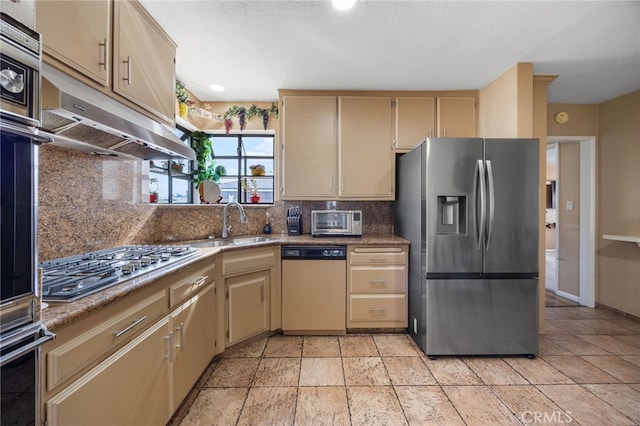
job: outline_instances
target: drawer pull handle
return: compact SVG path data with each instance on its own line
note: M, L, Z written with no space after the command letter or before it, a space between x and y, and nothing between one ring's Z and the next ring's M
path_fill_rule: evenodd
M384 258L373 258L369 260L372 262L370 263L385 263L386 261L386 259Z
M189 284L195 287L198 287L205 283L208 278L208 276L201 276L203 277L199 277Z
M118 338L124 334L128 332L141 323L147 319L147 316L144 316L140 318L136 320L135 320L127 327L126 328L114 333L115 338Z
M373 280L369 280L370 284L375 285L386 285L387 281L382 279L375 279Z
M388 309L385 307L371 307L370 309L369 307L369 312L384 312Z

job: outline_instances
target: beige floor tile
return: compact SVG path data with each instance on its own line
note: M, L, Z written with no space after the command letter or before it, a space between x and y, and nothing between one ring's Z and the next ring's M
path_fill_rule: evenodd
M438 358L434 360L425 359L426 364L429 369L439 384L444 385L481 385L482 382L478 376L467 366L462 359L456 358Z
M218 364L211 375L205 386L208 387L247 387L251 384L260 360L259 358L231 358L227 359L222 359Z
M503 385L528 384L527 381L502 359L498 358L469 358L463 359L467 364L486 385Z
M382 357L383 361L392 384L395 385L436 385L437 383L435 379L426 366L421 357Z
M231 425L236 423L242 409L249 388L209 388L201 391L186 416L180 424L186 426L216 425Z
M518 420L505 404L502 403L491 391L487 386L443 386L442 388L453 404L459 413L464 422L468 425L521 425Z
M580 385L537 385L539 389L562 409L567 411L571 417L581 425L586 426L592 425L596 426L607 425L631 425L633 422L617 410L607 404Z
M583 356L582 358L608 373L624 383L640 383L640 367L629 362L618 356Z
M339 339L341 354L342 357L366 357L379 356L379 352L371 335L348 335L346 336L340 336Z
M620 318L620 315L611 311L603 309L597 309L585 307L578 307L572 310L572 317L576 319L594 319L598 318L603 319L607 319Z
M564 422L567 423L570 419L570 414L561 409L552 401L542 393L534 385L522 385L510 386L491 386L491 389L496 395L516 416L523 424L560 423Z
M640 424L640 392L627 385L621 384L592 384L583 386L604 401L619 411L637 424Z
M617 379L596 367L592 364L576 356L546 356L542 358L559 371L578 383L619 383Z
M305 336L303 342L303 347L302 356L305 357L315 358L322 357L340 357L340 350L338 338L337 336Z
M342 386L338 387L332 386L324 386L322 387L300 387L298 391L295 420L295 424L301 426L310 425L314 426L319 425L346 425L350 424L349 410L346 393L346 388Z
M575 336L567 335L551 335L547 337L554 343L568 350L573 354L578 355L610 355L610 353L603 349L597 346Z
M555 343L547 336L540 336L539 343L539 355L571 355L571 352L559 345Z
M632 335L616 335L615 338L620 340L624 342L637 348L640 348L640 335L636 334Z
M585 325L598 331L598 334L617 335L624 335L633 334L633 332L625 328L612 323L610 320L604 319L585 319L581 320L578 320L579 323Z
M334 358L302 358L302 362L300 372L299 386L344 386L345 383L341 359L338 357Z
M348 386L347 391L352 425L357 426L361 425L365 426L378 425L406 425L407 422L399 402L392 387L390 386Z
M545 310L545 319L548 320L572 319L572 316L567 314L572 310L568 309L553 307L547 307Z
M342 359L345 381L347 386L378 386L391 384L382 360L380 357L353 357Z
M410 425L431 426L440 425L455 426L464 424L460 416L446 395L439 386L395 386L394 388L405 415Z
M557 384L574 383L571 379L553 367L541 358L532 359L522 358L505 358L506 362L532 384Z
M274 336L268 339L264 352L264 357L301 357L303 338L302 336Z
M639 367L640 367L640 356L638 355L631 355L629 356L622 356L623 359Z
M640 348L628 344L617 338L617 337L605 335L579 335L578 337L595 345L600 347L613 354L620 355L640 355Z
M550 320L546 322L546 326L551 326L559 328L572 335L585 334L598 334L597 330L581 323L577 320Z
M236 358L261 357L263 353L268 340L269 339L265 337L261 337L261 338L244 343L241 343L225 351L222 356L225 358Z
M566 330L549 323L549 321L548 320L545 324L545 332L547 336L558 335L566 335L570 333Z
M296 398L297 388L293 387L266 387L262 388L252 388L250 389L237 424L238 426L243 425L251 426L260 425L289 425L293 424L296 405Z
M636 321L626 318L614 318L607 321L613 324L624 328L636 334L640 334L640 322Z
M300 358L262 358L255 375L253 386L261 387L278 386L297 386L300 372Z
M640 392L640 383L635 383L637 384L630 384L628 385L639 392Z
M410 337L405 334L382 334L373 336L375 343L381 356L418 356L418 353L414 344L410 342Z

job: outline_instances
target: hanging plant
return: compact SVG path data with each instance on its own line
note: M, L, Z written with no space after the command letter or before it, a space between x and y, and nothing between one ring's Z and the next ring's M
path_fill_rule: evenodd
M215 170L215 165L214 154L211 141L209 135L201 131L196 131L191 134L193 148L196 154L196 169L191 172L192 181L195 185L197 189L202 182L209 180L217 183L219 181L219 177Z
M186 104L188 102L189 98L188 92L186 90L184 83L179 80L176 80L176 97L179 102L182 103Z
M265 109L258 107L254 104L249 109L235 105L228 109L224 114L225 120L225 128L228 135L231 125L226 123L228 119L230 123L231 117L237 116L239 121L240 129L244 130L246 122L254 117L258 117L262 119L263 129L267 130L268 121L270 116L278 117L278 109L277 105L274 101L269 109Z

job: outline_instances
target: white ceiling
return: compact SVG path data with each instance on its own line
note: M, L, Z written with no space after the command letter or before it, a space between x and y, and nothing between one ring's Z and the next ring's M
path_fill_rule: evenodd
M328 0L287 1L141 0L144 6L178 45L176 75L201 101L260 101L278 99L278 89L428 90L480 89L518 62L533 62L535 74L553 74L559 77L548 88L548 102L553 103L597 103L640 89L640 2L526 1L492 2L360 0L352 10L345 12L334 11ZM221 83L227 90L221 93L211 92L209 83Z

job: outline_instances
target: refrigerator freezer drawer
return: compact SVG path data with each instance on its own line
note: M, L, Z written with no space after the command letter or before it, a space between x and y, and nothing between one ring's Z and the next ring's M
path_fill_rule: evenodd
M538 279L501 279L499 280L423 280L426 317L426 346L424 350L427 355L534 355L539 351L538 299Z

